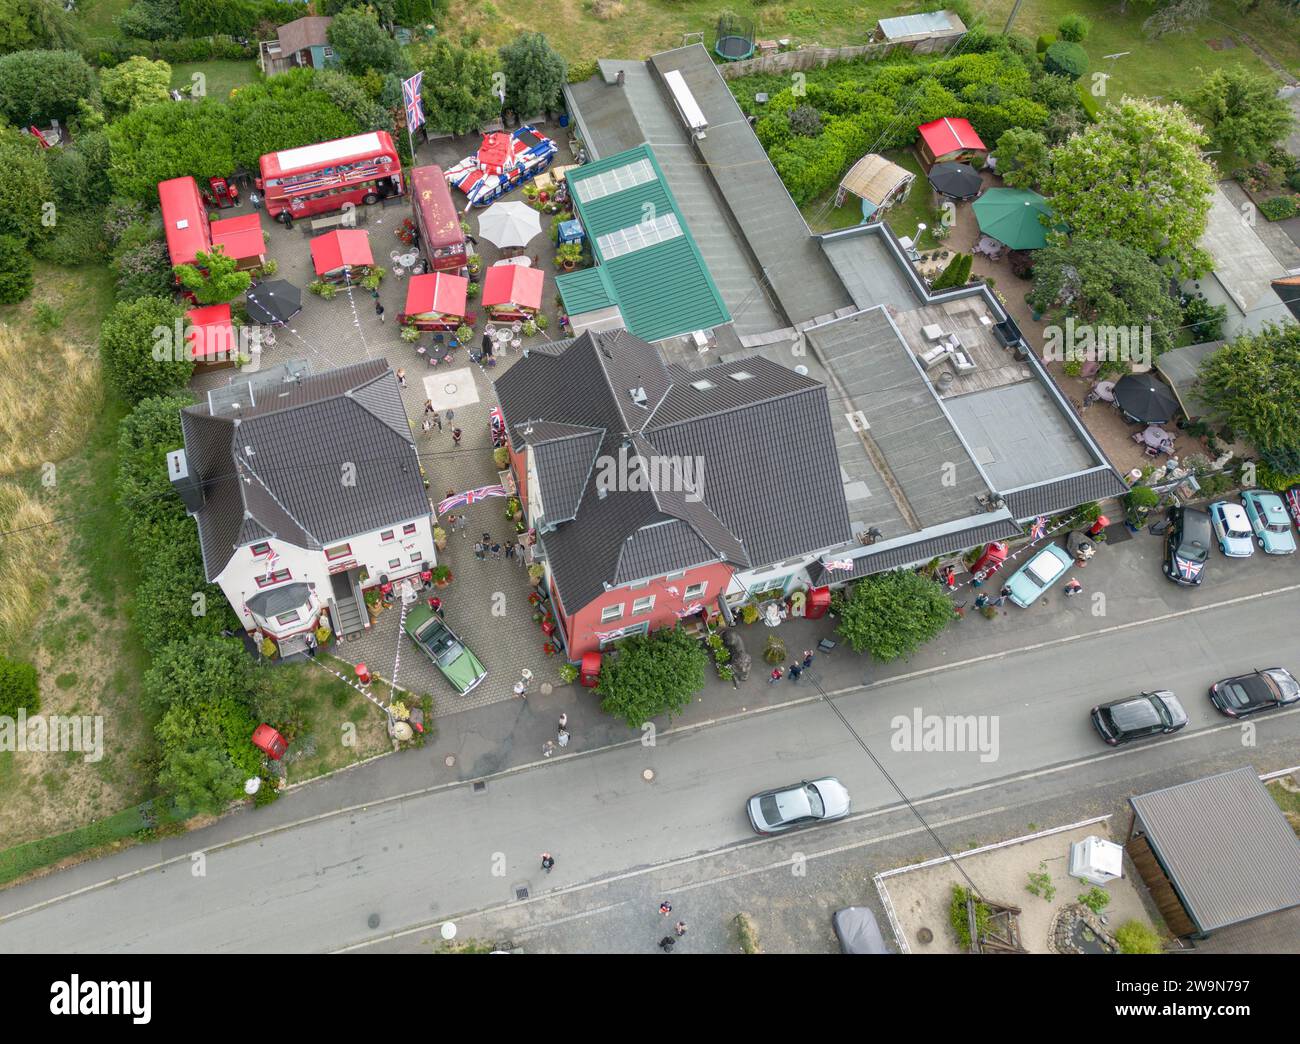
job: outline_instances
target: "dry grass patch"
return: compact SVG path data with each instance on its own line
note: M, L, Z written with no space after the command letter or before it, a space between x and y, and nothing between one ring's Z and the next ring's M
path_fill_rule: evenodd
M77 450L103 401L98 358L60 336L43 336L28 329L0 323L0 475L10 475L61 460Z
M0 648L14 648L28 634L43 605L45 581L55 567L57 544L51 540L49 530L54 517L50 509L13 484L0 482L0 530L8 534L0 543Z
M626 9L621 0L592 0L590 9L593 16L602 21L608 21L620 17L625 13Z

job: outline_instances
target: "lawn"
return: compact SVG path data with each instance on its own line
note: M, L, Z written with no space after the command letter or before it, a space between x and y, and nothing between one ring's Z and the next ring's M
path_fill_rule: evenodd
M226 101L232 89L260 80L261 73L256 61L214 61L199 63L183 63L172 66L172 87L177 89L188 88L197 83L194 77L201 75L204 79L203 86L207 96Z
M930 250L940 247L940 241L933 238L931 230L937 227L941 215L932 206L932 193L914 153L909 150L885 153L888 159L917 175L907 199L889 208L885 214L886 223L898 237L913 237L919 223L925 223L927 228L917 245L919 250ZM835 189L804 206L801 210L812 231L827 232L854 226L862 222L861 200L848 194L843 205L834 207Z
M91 38L116 37L120 35L113 20L130 6L133 0L81 0L77 5L77 17L85 27L87 36Z

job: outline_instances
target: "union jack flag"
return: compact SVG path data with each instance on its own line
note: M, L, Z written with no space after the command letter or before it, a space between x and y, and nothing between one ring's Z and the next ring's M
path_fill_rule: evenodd
M402 82L407 128L412 131L421 126L424 122L421 91L423 71L416 73L410 78Z
M437 512L440 516L455 507L470 505L490 497L503 497L507 495L503 486L498 484L475 488L455 495L440 502L437 507Z
M593 634L599 642L603 643L615 640L624 634L626 628L619 628L619 629L608 631L594 631Z
M696 602L675 611L675 615L679 620L694 614L705 608L703 602Z
M1046 535L1048 516L1041 515L1036 517L1030 529L1029 538L1033 542L1041 539Z
M1177 564L1180 572L1184 579L1193 580L1201 573L1204 567L1204 563L1195 562L1179 558Z

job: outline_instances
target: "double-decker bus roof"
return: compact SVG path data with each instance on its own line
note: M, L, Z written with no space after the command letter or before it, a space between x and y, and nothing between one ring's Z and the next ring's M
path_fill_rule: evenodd
M311 170L335 162L372 155L382 151L393 151L391 140L386 132L376 131L350 137L267 154L260 157L263 176L283 175L305 170Z
M435 165L415 167L410 173L411 193L423 218L424 232L429 246L444 246L464 242L464 236L460 226L460 216L456 210L442 169Z

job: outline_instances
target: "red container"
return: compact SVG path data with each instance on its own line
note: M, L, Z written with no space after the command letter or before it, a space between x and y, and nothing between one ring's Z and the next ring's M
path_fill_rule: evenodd
M279 760L287 750L288 744L282 735L269 724L264 723L257 726L252 735L252 743L273 760Z
M808 591L805 616L809 619L818 619L824 617L829 611L831 603L831 592L828 586L812 588Z
M1095 537L1099 535L1109 524L1109 520L1106 516L1102 515L1095 521L1088 531L1089 535Z
M1007 557L1008 549L1006 543L994 541L988 544L972 567L971 571L975 579L981 581L1001 567Z
M556 630L556 623L552 620L544 620L541 626L544 633L548 638L554 635Z
M365 663L360 663L355 666L355 672L359 682L363 685L368 685L372 682L372 677Z
M579 675L581 684L586 687L594 687L598 681L601 666L602 654L596 650L585 654L582 658Z

